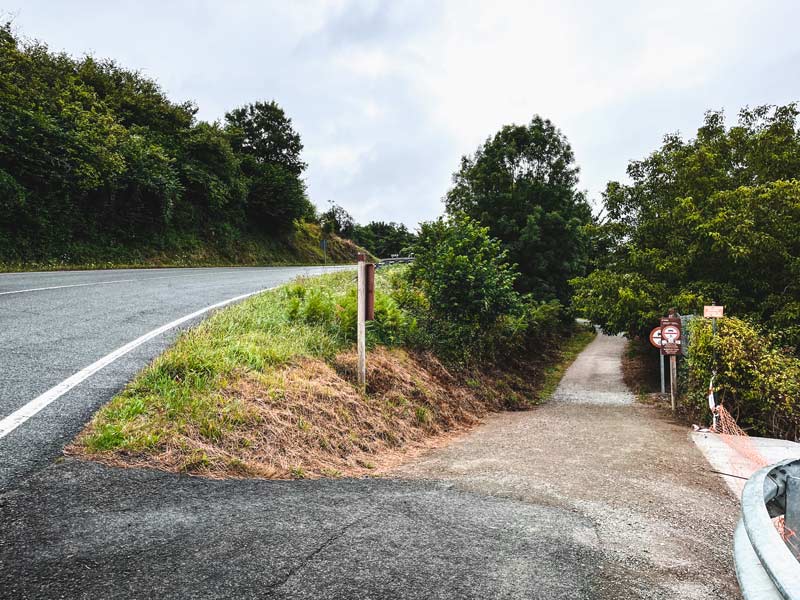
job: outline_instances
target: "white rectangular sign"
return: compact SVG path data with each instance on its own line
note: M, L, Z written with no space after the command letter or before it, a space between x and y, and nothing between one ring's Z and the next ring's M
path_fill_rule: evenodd
M704 318L722 318L724 314L724 306L711 305L713 306L704 306Z

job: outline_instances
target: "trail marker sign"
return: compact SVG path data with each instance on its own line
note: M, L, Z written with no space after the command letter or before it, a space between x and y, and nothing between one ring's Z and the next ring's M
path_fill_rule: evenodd
M662 347L664 342L661 333L661 326L657 326L651 331L649 335L649 340L652 346L660 350Z
M724 306L713 305L709 306L704 306L704 318L722 318L724 315Z
M667 355L676 355L680 353L681 337L681 324L679 318L668 317L661 319L661 328L662 352Z

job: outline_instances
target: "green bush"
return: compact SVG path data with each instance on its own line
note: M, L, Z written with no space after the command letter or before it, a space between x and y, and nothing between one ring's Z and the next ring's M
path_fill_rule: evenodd
M412 338L416 331L416 320L408 316L391 296L377 289L375 295L375 309L374 320L367 322L367 340L369 345L379 344L389 346L402 344ZM357 291L353 289L339 301L338 312L338 319L340 330L348 340L356 340L357 312Z
M490 237L488 229L466 216L462 215L446 220L442 219L421 225L419 237L414 247L415 261L403 275L392 280L393 295L400 305L418 318L420 326L414 331L417 345L433 349L448 361L463 363L481 359L497 360L521 351L531 342L558 330L562 309L558 301L543 304L518 293L514 286L518 274L498 241Z
M796 440L800 437L800 360L778 345L775 337L764 333L748 322L735 318L725 318L718 321L717 336L713 336L711 323L703 318L692 321L690 328L691 341L689 357L689 400L695 407L707 412L707 389L712 372L716 367L717 375L715 382L717 403L723 402L727 410L733 414L740 426L755 435L772 436Z

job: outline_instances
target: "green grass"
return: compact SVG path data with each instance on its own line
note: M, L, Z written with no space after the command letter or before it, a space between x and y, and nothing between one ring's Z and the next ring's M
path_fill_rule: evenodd
M539 402L546 402L554 393L565 372L578 356L586 347L590 343L595 339L596 335L595 331L584 326L576 325L576 329L574 334L566 339L563 345L560 349L560 357L557 361L545 368L544 375L539 394Z
M174 346L161 355L95 416L91 430L82 441L87 450L97 452L115 450L142 452L157 446L163 438L199 433L201 437L212 442L225 430L247 424L253 417L241 402L225 396L224 391L243 374L249 372L267 378L274 368L300 357L331 358L350 343L333 327L288 317L295 284L264 293L216 313L197 327L183 334ZM353 271L342 271L308 280L307 286L336 296L342 296L355 285ZM300 430L306 425L298 423Z

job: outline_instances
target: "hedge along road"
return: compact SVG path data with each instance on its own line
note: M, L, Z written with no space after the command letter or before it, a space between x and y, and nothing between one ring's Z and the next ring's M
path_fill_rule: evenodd
M319 274L337 267L280 267L272 268L215 268L82 271L0 274L0 492L59 456L64 445L70 441L98 408L116 394L134 374L174 341L182 330L192 326L209 313L202 310L284 283L298 276Z

